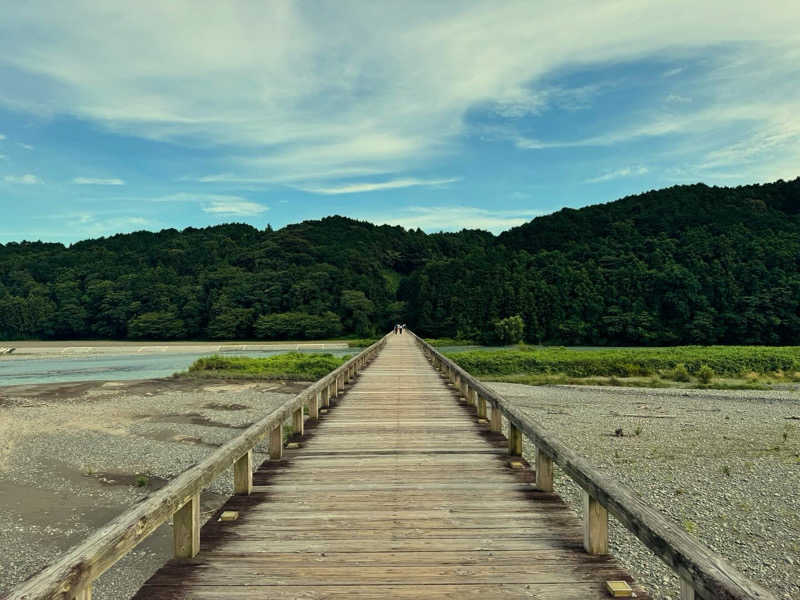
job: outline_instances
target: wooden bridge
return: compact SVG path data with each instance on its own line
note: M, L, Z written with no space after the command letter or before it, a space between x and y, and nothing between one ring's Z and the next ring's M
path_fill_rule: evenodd
M607 581L628 581L638 598L649 597L608 554L608 510L681 576L681 598L768 599L775 598L617 483L605 477L518 410L408 331L405 335L390 334L250 428L12 591L7 600L50 598L89 600L92 581L172 515L176 555L141 587L135 599L376 599L381 598L580 599L607 598ZM232 464L236 494L200 529L199 492ZM585 490L583 522L552 490L553 464L561 468ZM267 436L271 457L253 473L252 448ZM283 444L283 426L290 419L298 442ZM535 452L534 468L522 457L524 437Z

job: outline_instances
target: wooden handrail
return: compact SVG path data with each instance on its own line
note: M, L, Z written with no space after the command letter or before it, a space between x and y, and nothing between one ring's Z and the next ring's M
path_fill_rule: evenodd
M342 389L343 384L373 358L386 342L384 337L268 414L198 463L186 470L166 485L120 515L79 544L75 545L54 562L30 577L6 595L3 600L90 600L93 581L153 532L157 527L175 515L176 556L195 556L199 542L199 493L224 471L235 464L236 493L248 493L252 486L252 473L249 468L252 458L252 450L266 435L270 435L270 454L272 458L279 456L282 449L281 429L284 422L293 415L296 423L299 410L301 421L304 404L309 403L314 417L322 398L326 403Z
M744 576L722 557L701 543L640 498L628 487L596 469L584 458L563 444L532 419L422 339L410 332L435 366L446 370L450 379L470 403L477 394L477 403L489 401L492 406L492 431L499 431L500 425L494 414L502 414L508 420L510 429L509 442L512 455L521 449L521 442L516 439L519 433L525 435L536 447L536 479L538 488L552 492L552 463L556 464L584 490L585 524L585 547L591 553L607 553L607 528L602 522L608 510L681 578L681 596L683 600L693 600L696 596L708 600L777 600L772 593Z

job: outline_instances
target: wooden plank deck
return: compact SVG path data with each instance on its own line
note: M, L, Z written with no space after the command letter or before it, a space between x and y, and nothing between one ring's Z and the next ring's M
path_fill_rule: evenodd
M532 470L510 468L506 439L478 423L472 408L459 401L454 389L432 368L410 335L391 336L385 348L316 426L308 428L301 448L285 451L282 459L264 462L254 476L253 495L232 497L221 510L239 510L239 520L219 523L214 517L202 528L200 553L194 560L170 560L142 588L135 599L310 599L447 598L581 600L606 598L605 581L611 579L633 580L610 557L589 556L582 547L583 524L556 494L534 491Z

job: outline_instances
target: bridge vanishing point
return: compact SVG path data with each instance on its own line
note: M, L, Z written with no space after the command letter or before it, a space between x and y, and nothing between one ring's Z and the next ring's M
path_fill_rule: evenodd
M172 518L175 556L149 579L134 598L138 600L307 599L454 598L558 600L608 598L607 581L627 582L638 599L649 597L608 553L608 513L612 514L681 577L681 599L775 599L771 593L747 579L723 559L646 504L629 489L598 471L527 416L409 331L402 335L390 334L296 396L95 533L6 595L5 600L40 599L90 600L92 582L163 523ZM200 491L233 466L235 494L204 526L200 520ZM582 521L553 491L553 465L559 467L584 490L584 512ZM270 457L253 473L253 448L267 437ZM294 434L284 443L284 424L290 421ZM536 455L532 466L523 457L523 449Z

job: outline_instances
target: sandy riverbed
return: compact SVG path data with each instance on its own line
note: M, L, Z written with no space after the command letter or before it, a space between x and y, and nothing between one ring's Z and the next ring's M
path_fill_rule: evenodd
M794 392L743 392L555 387L534 387L500 383L491 385L599 467L629 485L648 502L685 527L751 577L776 592L779 599L800 599L800 401ZM33 385L0 388L0 532L0 591L11 587L56 557L59 553L236 434L245 426L299 391L301 384L204 382L166 379L160 380ZM128 598L170 554L170 527L164 526L97 582L95 599ZM613 553L651 590L654 599L677 599L677 582L669 570L612 520L611 543ZM231 492L230 480L223 477L203 497L205 512L212 512ZM556 470L556 488L580 512L579 490ZM139 474L147 476L147 486L136 486ZM262 452L256 456L256 465L266 458ZM616 428L623 428L623 437L613 435Z
M0 387L0 529L0 593L18 583L103 524L238 433L255 420L302 389L304 384L203 382L169 379L119 382L88 382ZM128 597L170 556L172 531L166 524L96 582L94 599L120 600ZM220 477L202 497L204 513L212 513L232 492L230 478ZM255 462L259 465L267 456L257 451Z

